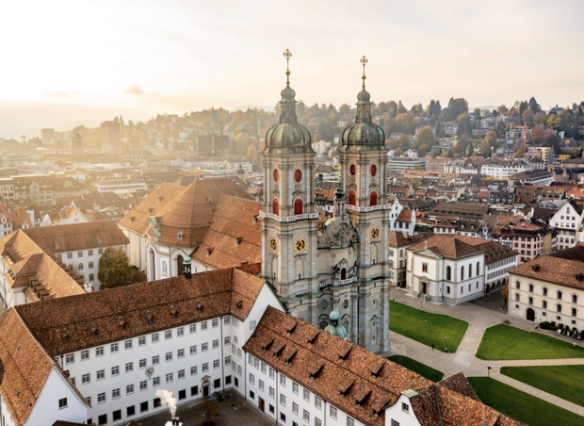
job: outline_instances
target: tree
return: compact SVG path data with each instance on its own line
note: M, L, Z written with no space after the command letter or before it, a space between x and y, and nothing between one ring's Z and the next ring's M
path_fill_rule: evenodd
M393 155L395 157L399 157L403 155L403 152L401 148L399 147L394 150Z
M541 109L534 97L531 97L528 103L529 107L534 113L538 113Z
M508 108L503 104L504 105L500 105L497 109L497 110L500 114L505 113L509 112L508 111Z
M535 114L532 110L528 108L523 112L522 117L524 125L526 125L530 127L533 127Z
M509 295L509 287L508 282L501 290L500 292L503 299L505 303L507 303Z
M569 152L570 158L574 159L575 158L579 158L582 156L582 152L581 150L577 148L574 148Z
M431 147L436 144L438 140L435 136L431 128L428 126L419 130L416 136L416 149L423 145L427 145Z
M519 149L515 152L514 157L515 158L523 158L523 151L520 149Z
M486 135L484 139L491 145L489 146L495 147L497 144L497 134L494 130L490 130Z
M544 128L541 124L537 124L532 130L531 140L535 142L541 143L543 140L545 136L545 132Z
M483 157L487 158L490 157L491 153L491 146L487 140L483 140L481 143L480 148L480 153Z
M133 273L127 256L122 249L106 248L99 261L98 268L98 279L104 288L111 288L130 284Z

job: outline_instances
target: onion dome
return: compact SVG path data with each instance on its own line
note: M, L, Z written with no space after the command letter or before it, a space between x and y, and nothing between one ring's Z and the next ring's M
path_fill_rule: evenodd
M288 68L286 72L287 78L286 86L281 93L280 107L281 111L279 123L271 127L266 133L265 146L263 153L313 153L311 145L311 135L307 128L298 123L297 117L295 109L296 108L295 91L291 88L289 78L290 72ZM287 49L284 55L288 61L292 55Z
M383 131L380 126L372 122L370 95L365 88L365 82L366 78L365 71L365 66L368 61L364 56L361 60L364 69L362 78L363 82L362 90L358 95L356 122L345 128L342 134L342 140L341 151L355 151L380 150L385 150L385 136Z
M325 332L327 332L342 339L345 339L347 335L347 332L344 326L340 325L339 322L340 315L335 309L329 314L329 318L331 322L325 329Z

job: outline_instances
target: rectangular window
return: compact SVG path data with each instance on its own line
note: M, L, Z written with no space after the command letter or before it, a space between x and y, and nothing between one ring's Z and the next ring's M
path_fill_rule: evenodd
M66 364L70 364L74 363L74 354L67 354L66 357Z
M148 411L148 401L147 401L140 403L140 412L142 413Z
M231 317L229 316L227 316L223 318L224 324L225 325L229 325L231 321L230 320Z
M270 366L269 373L269 377L272 379L274 379L275 375L275 370L271 367Z
M203 343L201 346L201 348L202 352L206 352L208 349L208 343Z
M266 374L266 370L267 368L266 364L262 362L261 365L261 372L264 374Z
M215 328L219 326L219 320L217 319L213 319L212 322L212 327Z
M310 400L310 392L306 389L304 389L303 394L304 401L305 400L309 402Z
M286 396L284 394L280 394L280 404L283 406L287 405L286 404Z
M273 387L269 387L269 395L271 398L275 398L275 389Z
M85 350L81 351L81 360L83 361L89 359L89 350Z
M165 358L166 362L172 361L173 357L172 352L168 352L165 354Z
M112 376L116 376L119 375L119 366L115 366L111 368L111 374Z
M184 356L184 349L179 349L177 352L177 358L183 358Z
M173 382L173 373L170 373L166 374L166 383L170 383Z
M86 374L82 375L82 384L86 384L90 383L90 374Z
M298 394L299 392L299 387L298 383L294 382L292 384L292 389L295 394Z
M141 381L140 384L140 390L143 391L143 390L147 390L148 386L148 381Z
M261 380L259 380L259 389L263 391L265 387L264 382Z
M402 403L402 411L409 412L409 405L405 403Z
M189 327L189 331L191 334L196 333L196 324L191 324Z
M126 373L134 371L133 370L133 364L131 361L130 363L126 363L125 368Z
M179 370L178 373L178 379L181 380L179 379L184 379L185 377L185 370L183 369L184 370Z
M144 336L140 336L138 340L139 346L144 346L146 343L146 337Z
M224 345L230 345L231 343L230 336L226 336L228 337L224 337Z
M125 348L126 350L131 349L132 349L133 344L132 340L126 340L125 343Z
M217 339L215 340L213 340L212 345L213 349L219 348L219 340Z
M167 330L166 332L165 330L165 340L168 340L172 338L172 332L171 330Z
M155 343L159 341L159 335L158 333L154 333L153 335L152 333L152 342Z
M159 363L159 356L157 355L152 357L152 364L154 365L158 365Z
M205 321L201 323L201 330L207 330L208 326L207 322Z
M307 410L303 410L303 417L304 421L309 422L310 420L310 414Z
M141 369L146 368L147 364L146 366L146 359L143 359L139 360L139 368Z
M225 365L230 365L231 363L231 358L230 356L226 356L225 359Z
M134 385L132 384L126 386L126 394L129 395L134 393Z
M78 251L78 258L84 257L83 256L83 251Z
M354 426L355 423L353 418L347 417L347 426Z
M120 389L118 388L113 390L112 391L112 399L116 399L120 397Z
M209 370L209 364L207 363L203 363L202 366L202 372L208 372Z
M88 250L88 256L93 256L93 250Z
M197 366L192 366L190 369L190 374L193 375L197 375Z
M98 250L98 254L101 255L103 254L103 249L101 248L99 249Z
M220 366L220 360L214 360L213 363L213 367L214 369L218 369Z
M330 416L331 418L336 420L337 418L337 409L335 407L331 406L330 407Z
M255 330L256 326L256 321L251 321L250 324L250 331L251 331Z
M97 380L101 380L105 378L105 370L101 369L103 370L98 370L96 374Z
M286 377L284 375L280 375L280 385L284 387L286 386Z
M292 406L292 410L294 414L298 414L298 407L299 409L298 404L297 404L293 402Z
M106 394L104 393L100 393L99 395L98 393L97 400L98 398L98 403L104 403L106 400Z
M119 349L118 343L113 343L112 345L111 343L110 349L110 353L116 353L120 350Z
M422 271L424 272L428 272L428 264L426 263L422 263Z
M153 378L153 386L156 387L160 385L160 377L157 377Z
M181 337L184 336L184 329L185 328L181 327L177 329L177 337Z
M190 347L190 355L196 355L197 353L197 349L196 345Z
M249 376L249 380L250 384L253 384L251 385L255 384L255 377L254 375L250 373Z
M316 418L315 419L315 426L322 426L322 423L320 419Z
M322 409L322 399L319 397L315 396L315 405L317 409Z

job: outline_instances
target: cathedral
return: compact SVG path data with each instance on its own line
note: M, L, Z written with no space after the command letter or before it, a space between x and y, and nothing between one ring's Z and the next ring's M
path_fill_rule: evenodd
M259 216L261 223L261 276L270 284L291 314L323 329L329 324L329 316L334 309L339 313L338 321L346 330L348 340L373 352L382 353L390 350L389 325L389 273L388 254L389 208L385 187L387 152L383 130L372 122L370 95L365 88L365 66L367 59L363 57L362 89L358 97L356 121L343 130L340 152L341 180L335 195L335 215L321 223L315 208L314 181L315 153L311 146L311 133L297 121L295 92L290 85L290 72L288 67L286 86L281 93L279 122L267 131L262 158L264 173L264 202ZM287 50L284 55L288 61L291 55Z

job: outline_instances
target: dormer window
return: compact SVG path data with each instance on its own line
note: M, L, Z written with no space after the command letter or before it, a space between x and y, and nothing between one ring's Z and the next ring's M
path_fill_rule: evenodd
M98 244L102 244L102 239L98 239Z
M55 247L55 249L60 249L60 244L56 244Z
M179 231L177 234L177 239L178 241L182 241L183 239L184 233L183 231Z

